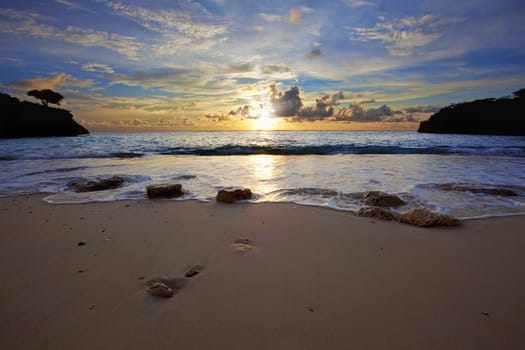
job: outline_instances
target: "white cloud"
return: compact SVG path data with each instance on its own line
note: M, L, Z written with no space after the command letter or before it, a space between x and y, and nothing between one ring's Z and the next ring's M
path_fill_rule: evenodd
M113 68L110 66L106 64L94 63L86 63L81 66L82 69L89 72L100 72L109 74L113 74L114 72Z
M262 13L258 13L259 17L268 22L282 22L294 24L300 24L302 19L302 14L309 14L313 12L313 10L304 6L300 8L292 8L285 14L278 14Z
M37 14L10 9L6 9L1 13L9 20L0 21L0 32L18 35L27 35L38 38L61 41L72 44L89 47L101 47L115 51L130 59L137 59L142 46L135 38L131 36L89 29L84 29L73 26L69 26L64 30L48 25L36 22L41 17Z
M355 7L370 6L374 4L372 1L360 0L346 0L347 5L351 7Z
M373 27L356 27L352 30L357 36L354 40L363 41L379 41L384 43L389 52L393 56L407 56L412 54L415 48L425 46L437 40L441 35L438 31L438 27L446 22L435 19L432 15L425 15L418 17L412 16L394 20L388 21L384 18L379 18L379 22Z
M74 10L87 10L87 8L80 4L70 0L55 0L55 2L62 5L67 8Z
M215 37L226 33L227 29L225 25L208 23L194 20L189 12L171 9L167 10L155 11L143 7L131 6L118 2L107 2L107 5L119 14L133 19L150 30L166 34L173 34L174 30L186 37L196 40L207 39Z

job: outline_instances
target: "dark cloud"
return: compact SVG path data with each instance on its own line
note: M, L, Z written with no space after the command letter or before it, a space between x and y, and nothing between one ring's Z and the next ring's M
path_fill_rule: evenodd
M264 65L259 68L261 73L271 75L269 74L282 73L287 73L291 72L291 70L288 66L282 65Z
M258 117L252 115L252 111L254 107L250 105L247 105L240 107L236 110L232 110L227 114L230 116L240 116L247 119L257 119Z
M392 119L399 119L397 118L390 118L396 115L400 115L403 113L400 111L396 111L392 110L390 106L385 105L375 108L366 109L363 107L364 103L363 102L356 104L350 104L349 107L340 109L336 116L335 120L339 121L354 122L375 122L392 121Z
M316 107L305 107L301 109L295 119L297 121L309 120L310 121L322 120L333 116L334 112L334 106L338 105L338 101L345 98L341 91L333 95L326 95L316 100Z
M314 49L313 49L309 52L306 55L307 58L312 59L319 57L323 54L322 53L321 49L317 48L316 48Z
M221 122L228 121L229 119L229 115L221 114L208 114L204 115L205 118L215 122Z
M270 101L276 117L288 117L295 121L311 121L322 120L333 116L334 112L334 108L338 103L339 100L344 99L343 93L339 92L333 95L325 95L318 99L317 98L315 107L304 107L300 92L298 87L294 86L283 93L283 92L278 91L274 84L270 87L271 91Z
M438 112L441 108L440 107L432 106L428 105L430 106L418 106L410 107L405 109L405 112L410 114L419 113L434 113Z
M299 95L299 88L296 86L291 87L288 91L282 92L278 91L274 84L270 86L271 92L270 98L270 102L277 117L292 117L297 116L299 112L303 105L301 97Z

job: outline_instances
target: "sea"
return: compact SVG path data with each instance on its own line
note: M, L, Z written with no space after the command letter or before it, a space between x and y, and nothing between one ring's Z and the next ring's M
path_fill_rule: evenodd
M413 131L214 131L202 132L95 133L75 137L0 139L0 196L8 196L44 193L46 202L55 204L101 202L128 200L147 200L145 187L150 184L181 183L186 194L176 200L214 201L219 189L250 188L255 195L249 202L287 202L354 212L363 206L362 194L367 191L381 191L400 196L407 204L394 210L402 213L418 206L464 219L525 214L525 137L465 135L424 134ZM78 179L95 180L118 175L127 181L117 189L83 193L75 193L68 184ZM470 189L501 189L512 191L515 195L500 195L485 191L467 190Z

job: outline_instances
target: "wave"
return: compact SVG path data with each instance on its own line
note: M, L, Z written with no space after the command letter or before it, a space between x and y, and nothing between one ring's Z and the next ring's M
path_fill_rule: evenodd
M25 176L31 176L45 174L61 173L72 172L74 171L87 169L90 167L84 166L81 166L77 167L70 167L53 169L31 172L24 175Z
M485 147L455 148L446 146L424 147L376 146L378 145L362 146L348 144L346 145L290 146L269 146L251 145L247 146L237 145L227 145L214 148L192 148L178 147L162 150L158 153L164 155L187 155L210 156L233 155L259 155L263 154L270 155L328 155L349 154L370 155L399 154L460 155L494 155L525 156L525 148L515 147L501 147L493 148Z
M141 152L124 150L115 152L74 154L24 155L18 156L0 156L0 161L56 159L95 159L116 158L123 159L140 158L148 155L182 155L205 156L230 156L253 155L290 155L294 156L307 155L342 155L346 154L367 155L385 155L389 154L398 155L472 155L499 156L508 156L521 157L525 156L525 147L461 147L443 146L421 147L411 147L372 145L356 145L352 144L332 145L275 145L271 146L253 145L237 145L232 144L216 147L164 147L145 150Z

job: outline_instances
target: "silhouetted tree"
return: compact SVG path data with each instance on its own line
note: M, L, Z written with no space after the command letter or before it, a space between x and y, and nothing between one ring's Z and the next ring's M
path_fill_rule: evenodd
M42 104L47 107L49 102L50 103L60 105L60 101L64 98L61 94L53 91L49 89L46 89L42 90L32 90L28 92L27 93L28 96L32 96L36 98L41 100Z
M517 91L513 92L513 97L516 98L522 99L525 100L525 88L523 89L521 89Z

